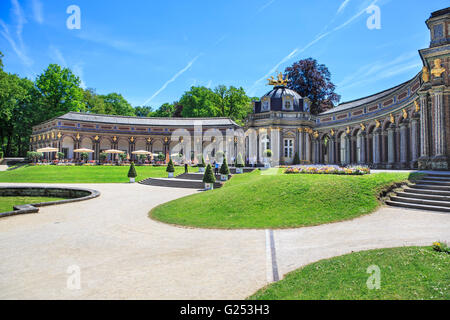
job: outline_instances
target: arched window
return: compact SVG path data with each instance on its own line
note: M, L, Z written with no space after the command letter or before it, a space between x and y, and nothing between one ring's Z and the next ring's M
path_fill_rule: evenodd
M262 104L262 111L269 111L270 109L270 103L269 98L265 97L264 99L263 97Z
M270 139L268 135L266 134L264 134L261 138L261 143L262 151L264 151L270 149L271 149L270 144Z

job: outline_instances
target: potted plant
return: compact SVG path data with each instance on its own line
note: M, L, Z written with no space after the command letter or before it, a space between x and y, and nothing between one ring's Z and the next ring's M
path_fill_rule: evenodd
M165 159L165 155L163 153L159 153L157 157L158 161L164 161Z
M203 181L205 186L205 190L212 190L214 185L215 179L215 175L214 177L213 171L210 164L208 164L206 168L206 170L203 177Z
M239 153L236 160L236 172L237 174L241 174L243 173L244 161L243 161L241 153Z
M107 154L103 152L101 153L100 153L99 157L101 162L103 163L107 160L108 154Z
M121 154L118 154L119 159L119 163L123 162L126 158L128 156L124 153L119 153Z
M272 156L272 151L270 149L266 149L263 153L264 161L264 168L270 168L270 165L269 158L273 157Z
M81 154L81 159L86 162L87 161L89 156L88 157L88 153L84 152L82 153Z
M201 155L201 162L198 163L199 172L203 172L201 173L205 172L205 161L203 155Z
M221 181L227 181L228 179L228 175L230 174L229 167L228 167L226 158L224 156L223 161L223 162L219 171L221 175Z
M57 152L56 157L57 159L62 160L63 160L65 155L64 154L63 152Z
M175 171L172 159L171 158L166 169L166 171L168 174L168 178L173 178L174 176L174 171Z
M135 169L134 162L131 162L131 164L128 172L128 176L130 180L130 183L134 183L135 181L136 176L137 178L137 173Z

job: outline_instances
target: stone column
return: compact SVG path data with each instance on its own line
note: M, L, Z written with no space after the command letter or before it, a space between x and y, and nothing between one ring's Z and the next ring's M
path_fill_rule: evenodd
M448 169L448 163L447 158L445 154L446 147L445 136L445 129L443 106L443 93L444 87L440 86L440 87L433 88L433 114L434 118L433 137L433 145L434 149L432 161L432 169L437 170L444 170Z
M419 169L427 169L429 168L428 164L430 156L430 146L428 130L429 131L428 97L428 93L421 92L423 93L419 93L420 101L420 148Z
M336 160L335 159L335 147L336 149L335 143L335 139L333 136L328 142L328 155L329 155L328 159L330 164L335 164Z
M303 147L304 143L303 142L304 137L304 133L305 132L301 131L299 132L298 133L298 146L299 158L301 161L304 160L304 152Z
M305 135L305 160L309 162L311 162L311 141L310 136L307 132Z
M381 146L381 128L376 128L373 133L373 159L374 166L375 168L379 168L381 164L382 160L381 155L382 155Z
M345 160L343 161L345 165L346 165L350 164L351 160L351 137L347 134L345 137Z
M410 146L411 154L410 152L411 157L410 166L411 169L414 169L418 167L419 150L420 142L420 138L419 133L420 131L418 115L413 117L411 120L411 127L410 129L411 133Z
M365 130L358 135L358 139L360 139L360 148L359 152L360 152L359 158L360 158L359 164L365 164L366 162L366 135Z
M408 130L409 132L408 120L404 119L402 123L400 125L400 165L402 169L404 169L408 167L408 153L409 139Z
M390 125L387 131L388 131L388 144L387 148L388 154L388 161L387 168L391 168L390 169L395 167L395 150L396 152L395 145L395 124L390 124Z

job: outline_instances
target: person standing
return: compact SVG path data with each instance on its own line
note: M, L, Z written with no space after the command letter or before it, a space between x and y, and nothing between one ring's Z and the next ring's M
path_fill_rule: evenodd
M215 175L218 175L219 169L219 163L216 161L214 161L215 169Z
M186 162L184 166L185 166L185 173L188 173L188 165Z

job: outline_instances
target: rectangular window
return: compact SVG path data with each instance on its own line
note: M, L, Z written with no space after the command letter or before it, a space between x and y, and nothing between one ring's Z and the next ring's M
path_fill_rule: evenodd
M285 139L284 142L284 157L287 158L292 158L293 156L293 140L291 139Z

